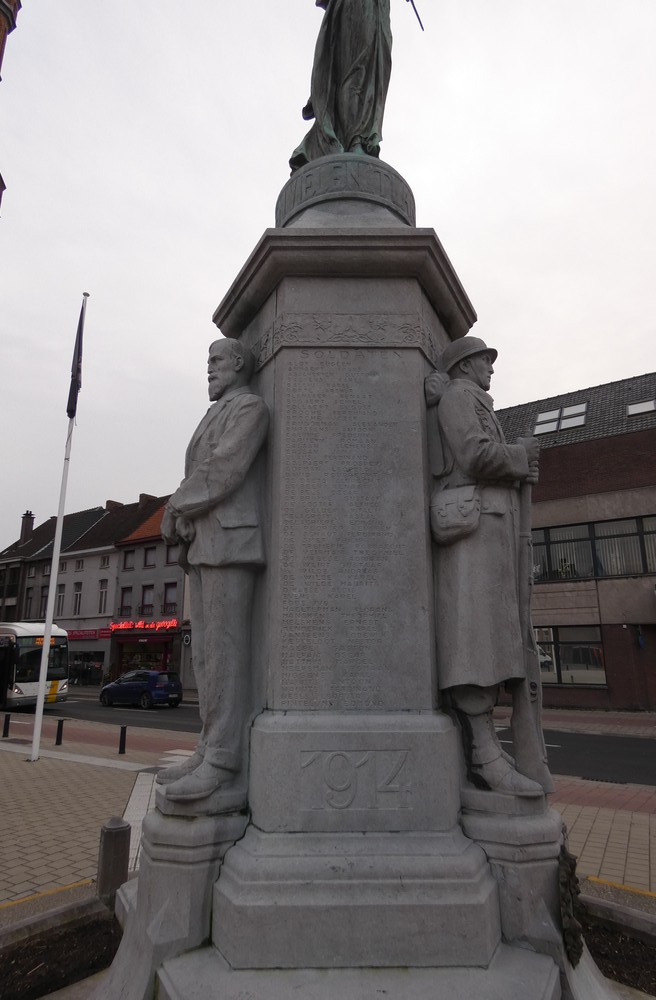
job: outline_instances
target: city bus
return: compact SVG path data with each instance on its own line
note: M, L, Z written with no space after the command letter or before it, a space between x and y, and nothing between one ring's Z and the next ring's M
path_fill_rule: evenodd
M0 708L7 709L22 706L35 706L37 702L41 657L44 639L45 624L32 622L0 623ZM69 672L68 633L64 630L53 624L50 641L45 704L65 701L68 696Z

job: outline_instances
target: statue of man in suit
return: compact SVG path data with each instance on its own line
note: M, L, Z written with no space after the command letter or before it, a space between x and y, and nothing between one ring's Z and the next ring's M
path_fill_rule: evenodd
M173 802L203 799L219 788L226 794L226 808L237 808L245 804L245 781L238 776L242 768L244 734L249 714L251 613L256 571L266 563L259 512L258 492L253 463L266 438L269 420L267 405L248 387L254 370L254 355L236 340L222 338L209 347L208 388L212 404L193 435L186 454L185 478L167 503L161 529L166 542L181 545L181 562L189 577L194 672L197 683L202 730L195 753L187 762L160 772L157 779Z

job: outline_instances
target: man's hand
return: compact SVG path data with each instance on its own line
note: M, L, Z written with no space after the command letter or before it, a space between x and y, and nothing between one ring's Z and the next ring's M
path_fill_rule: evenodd
M526 451L529 467L529 472L525 480L529 484L533 485L537 484L539 477L539 454L540 448L539 441L533 436L519 437L517 443L522 445Z
M526 483L533 485L537 484L539 480L539 464L536 460L535 462L529 462L529 472L525 480Z
M161 535L168 544L175 544L179 541L176 531L176 516L166 507L164 513L162 520L161 527Z
M195 536L195 529L193 521L183 516L177 516L175 527L176 532L180 539L189 544L192 542Z
M538 461L540 448L539 441L534 436L529 436L525 437L519 437L517 443L522 445L526 451L529 464Z

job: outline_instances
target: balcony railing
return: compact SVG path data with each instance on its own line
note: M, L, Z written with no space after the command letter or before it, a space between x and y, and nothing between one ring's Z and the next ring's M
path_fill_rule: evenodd
M124 605L119 607L117 613L118 617L130 617L132 613L132 605Z
M153 614L153 604L143 604L138 607L138 611L140 615L144 616L148 616Z
M169 602L161 605L161 614L176 614L177 610L177 602Z

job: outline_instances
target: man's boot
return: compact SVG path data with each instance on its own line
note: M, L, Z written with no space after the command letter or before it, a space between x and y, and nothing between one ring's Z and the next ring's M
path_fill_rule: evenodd
M175 781L196 770L202 764L204 757L205 747L199 744L192 755L187 759L179 764L173 765L161 770L157 773L156 780L158 784L166 785Z

